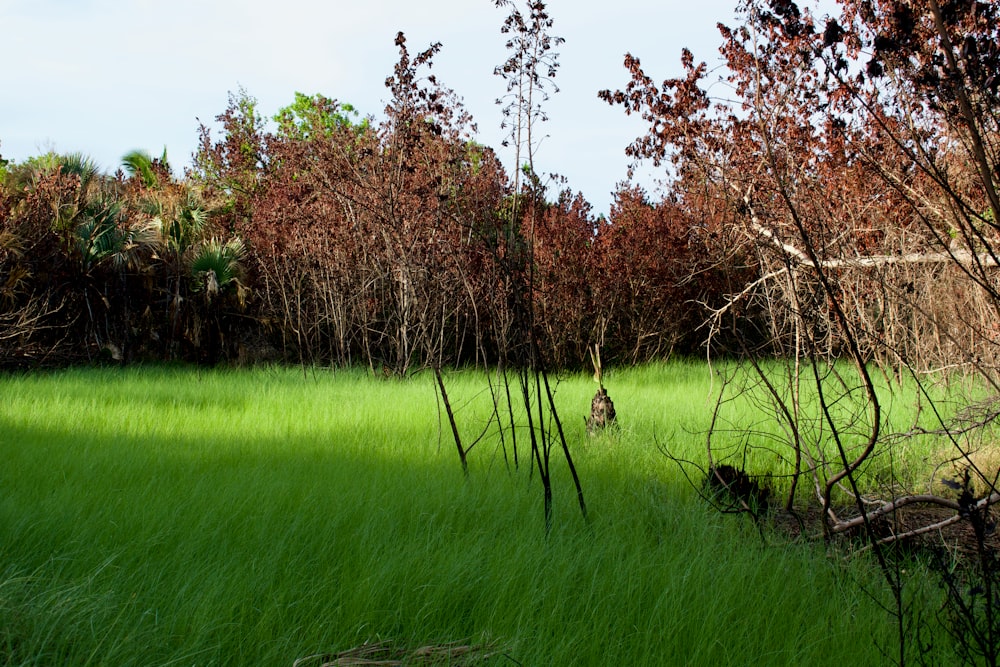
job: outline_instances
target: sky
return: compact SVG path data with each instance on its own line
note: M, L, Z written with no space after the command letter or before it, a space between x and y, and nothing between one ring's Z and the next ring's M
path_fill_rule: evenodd
M85 153L108 172L116 171L125 153L139 148L158 156L165 148L176 173L189 165L197 143L199 122L209 125L226 108L229 92L242 89L257 100L260 112L268 118L293 101L295 92L324 95L354 105L362 114L380 117L389 93L383 85L398 58L394 35L403 30L411 55L438 41L443 44L431 72L459 95L478 125L477 140L495 148L509 170L514 155L502 147L501 108L494 101L505 93L505 83L492 72L506 57L505 38L499 31L507 12L488 0L127 0L0 0L0 26L6 57L0 72L0 156L16 162L48 151ZM567 40L559 48L558 92L545 105L549 118L535 159L538 171L563 175L570 189L582 192L597 213L607 213L614 188L627 177L626 146L645 130L642 122L596 98L599 89L622 89L629 80L622 62L627 51L640 58L648 74L658 81L681 75L680 54L685 46L713 69L719 65L717 22L732 24L736 0L549 0L547 6L554 23L552 33ZM639 171L635 182L652 191L663 172L650 168Z

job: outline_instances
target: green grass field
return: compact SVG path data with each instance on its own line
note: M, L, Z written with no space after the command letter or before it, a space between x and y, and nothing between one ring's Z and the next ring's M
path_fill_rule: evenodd
M868 594L881 586L870 562L826 553L822 545L760 534L746 518L718 514L706 506L661 448L699 461L711 412L712 384L705 364L678 362L612 373L606 381L623 425L617 434L588 439L583 421L596 385L585 375L563 378L556 395L591 513L589 524L582 521L565 465L556 466L554 530L544 535L541 486L522 450L520 470L510 469L496 441L482 441L470 454L470 476L465 480L429 374L398 382L370 378L364 372L292 369L216 370L157 368L71 370L0 378L0 660L5 665L289 665L303 657L388 639L412 647L452 642L493 643L499 651L489 665L730 665L885 664L880 645L894 651L893 618ZM449 392L469 439L488 418L485 375L467 370L447 376Z

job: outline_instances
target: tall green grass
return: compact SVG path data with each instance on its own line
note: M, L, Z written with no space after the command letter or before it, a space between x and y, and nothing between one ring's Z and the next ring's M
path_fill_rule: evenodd
M681 362L610 373L606 380L623 424L619 432L588 439L584 423L595 384L583 375L562 380L556 393L591 513L590 523L582 521L565 465L557 464L555 528L545 536L540 483L531 473L526 450L516 471L496 439L480 442L470 455L470 477L464 478L429 375L396 382L374 379L359 371L137 369L65 371L0 378L0 663L11 665L290 665L297 658L388 638L415 646L459 640L494 643L505 652L493 664L552 665L724 665L881 664L893 640L893 619L865 590L878 591L878 578L864 558L831 557L820 546L763 536L747 521L711 512L662 449L695 458L704 450L704 431L710 419L712 382L703 363ZM468 371L447 376L448 387L468 442L489 418L485 374Z

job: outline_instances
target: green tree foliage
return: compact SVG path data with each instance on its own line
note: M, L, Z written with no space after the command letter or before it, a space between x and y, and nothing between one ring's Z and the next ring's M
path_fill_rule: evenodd
M309 96L296 91L294 103L283 108L272 118L278 125L278 134L283 138L298 141L329 139L339 130L346 128L353 128L359 133L366 131L370 123L368 118L359 118L359 113L354 106L347 103L339 103L320 94Z

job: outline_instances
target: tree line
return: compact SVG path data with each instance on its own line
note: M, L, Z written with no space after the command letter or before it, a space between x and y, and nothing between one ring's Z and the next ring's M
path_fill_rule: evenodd
M192 167L178 178L163 157L131 152L115 175L99 173L85 156L47 154L0 168L0 356L5 364L68 363L96 358L219 361L277 360L323 364L362 364L400 374L426 365L494 363L528 334L510 327L518 295L529 293L535 331L553 367L581 367L596 344L609 365L703 352L797 354L806 331L830 358L844 354L850 344L834 319L838 302L863 334L864 355L894 363L920 358L929 366L988 353L996 317L983 288L992 285L989 231L995 227L993 125L982 134L983 155L967 152L967 134L953 122L970 107L995 124L996 48L982 31L954 35L960 70L982 80L965 102L946 89L943 54L921 64L909 57L923 37L898 37L929 14L906 3L840 2L844 15L823 24L788 2L746 3L742 26L721 28L729 103L708 96L706 66L684 52L684 76L657 84L631 55L625 60L632 82L601 97L649 120L651 131L627 149L634 158L674 164L668 191L652 194L626 182L618 186L609 215L596 217L586 199L524 165L507 172L492 148L476 143L474 123L454 93L429 72L440 43L412 55L402 34L396 39L400 59L386 81L389 99L380 122L326 95L298 95L267 124L248 92L236 91L213 127L203 126ZM942 2L942 20L988 26L989 3ZM838 277L836 300L829 297L806 267L825 263ZM915 85L914 100L883 104L897 78ZM971 265L978 289L959 286ZM753 42L785 25L781 40ZM798 226L810 236L804 245L789 236Z
M113 175L100 173L85 156L49 154L4 167L0 192L0 354L5 364L68 363L95 359L225 361L275 360L321 364L363 364L398 374L431 364L494 364L522 333L510 330L514 293L528 290L527 273L547 356L558 368L585 365L589 347L599 343L607 361L631 363L699 349L700 303L712 301L723 273L706 252L706 227L678 205L631 186L620 186L609 216L596 216L582 195L546 187L526 165L511 177L493 150L474 141L475 126L456 96L428 72L440 44L412 56L402 33L397 37L400 59L386 83L390 97L381 122L327 96L299 94L268 123L247 91L234 92L214 127L202 126L193 165L181 178L174 175L166 158L138 151L123 157L123 168Z

